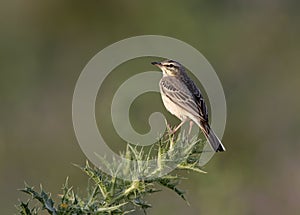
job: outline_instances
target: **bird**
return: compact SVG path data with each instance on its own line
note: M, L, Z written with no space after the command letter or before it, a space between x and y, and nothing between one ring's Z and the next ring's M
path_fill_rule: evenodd
M173 115L174 115L181 120L181 123L174 129L172 133L175 133L185 122L190 121L190 130L193 123L194 122L201 130L208 141L213 150L217 152L225 151L225 148L210 126L208 116L208 110L203 97L199 89L189 76L187 74L184 66L182 66L179 62L172 60L168 59L160 62L152 62L151 64L156 66L162 71L163 75L159 83L160 91L163 103L166 109Z

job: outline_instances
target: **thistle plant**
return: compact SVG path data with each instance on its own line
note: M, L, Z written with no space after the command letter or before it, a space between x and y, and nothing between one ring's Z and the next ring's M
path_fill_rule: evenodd
M60 199L55 203L50 194L45 191L41 187L39 191L25 184L25 188L20 190L32 197L26 202L22 201L17 205L18 214L25 215L36 215L43 211L53 215L90 214L126 214L138 210L146 211L152 206L144 200L147 195L161 191L159 187L165 187L172 190L184 200L187 201L183 191L177 187L182 177L179 175L171 173L163 174L163 169L170 168L170 161L174 165L176 170L193 171L200 173L206 173L199 167L199 159L202 152L203 142L194 138L190 140L186 137L178 137L175 139L174 135L167 134L149 149L141 147L134 147L128 144L124 153L121 157L126 158L126 162L120 164L116 162L109 163L103 158L101 160L111 172L111 174L107 174L97 168L92 166L87 162L83 167L79 167L89 178L89 184L86 196L82 197L75 193L72 187L69 184L68 177L62 188L62 193L58 195ZM155 165L150 168L147 163L155 157ZM121 171L125 178L132 178L132 180L128 180L118 177Z

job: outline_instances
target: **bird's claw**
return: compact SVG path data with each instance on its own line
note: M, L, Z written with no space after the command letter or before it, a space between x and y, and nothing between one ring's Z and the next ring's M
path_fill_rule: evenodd
M165 119L165 123L168 131L167 134L170 135L174 134L174 131L171 127L169 123L168 125L168 123Z

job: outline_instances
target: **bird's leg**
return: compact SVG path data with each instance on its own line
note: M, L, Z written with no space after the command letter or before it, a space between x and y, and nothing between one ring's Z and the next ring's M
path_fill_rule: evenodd
M166 119L165 118L165 122L168 132L172 134L172 129L168 123Z
M176 128L171 131L171 134L173 134L185 123L187 119L184 119Z
M191 119L189 123L189 128L188 135L192 134L191 133L192 128L193 124L193 121Z

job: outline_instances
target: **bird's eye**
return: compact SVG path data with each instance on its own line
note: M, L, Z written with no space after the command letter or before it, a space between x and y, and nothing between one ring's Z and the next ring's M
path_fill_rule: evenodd
M167 64L167 67L172 68L175 66L173 64L169 64L168 66Z

